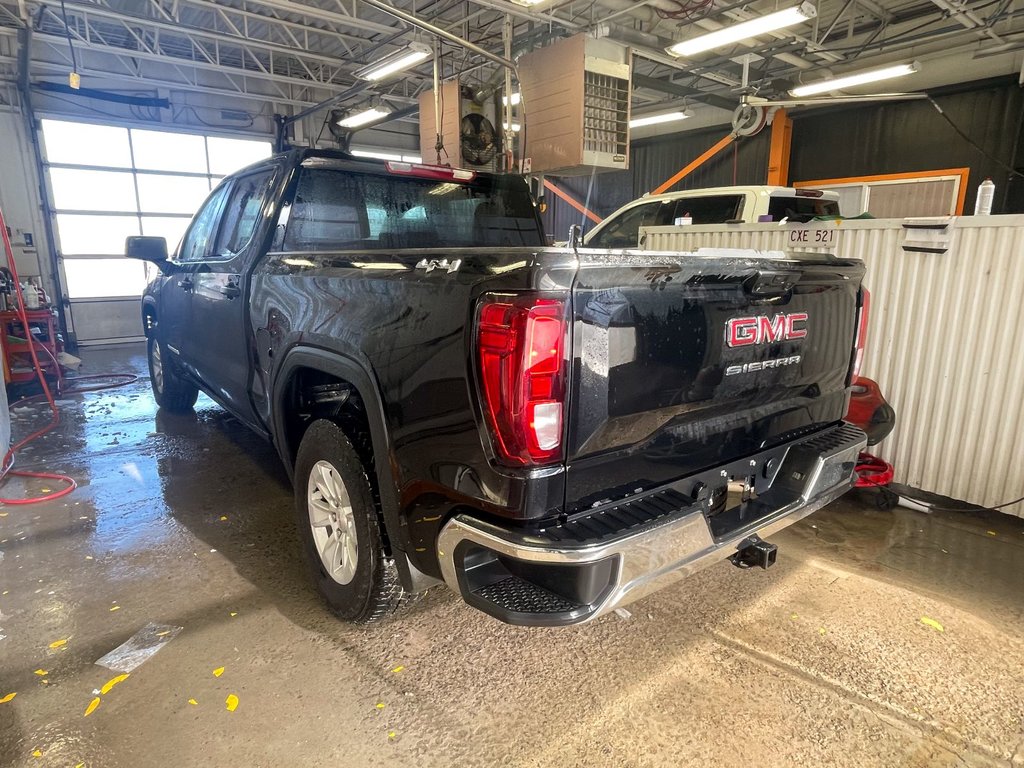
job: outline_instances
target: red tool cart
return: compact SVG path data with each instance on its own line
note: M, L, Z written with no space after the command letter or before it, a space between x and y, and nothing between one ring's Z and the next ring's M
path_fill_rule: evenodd
M17 311L0 311L0 327L3 333L4 373L5 381L14 384L28 383L36 379L29 351L27 339L30 335L36 344L37 355L46 375L58 379L61 375L58 356L62 350L57 328L55 312L51 309L31 309L26 311L29 327L27 335Z

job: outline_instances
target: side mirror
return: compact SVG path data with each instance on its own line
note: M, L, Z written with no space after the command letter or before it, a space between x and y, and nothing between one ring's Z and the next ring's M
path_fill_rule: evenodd
M125 247L127 257L152 262L159 265L168 262L168 254L167 243L165 237L141 236L128 236Z

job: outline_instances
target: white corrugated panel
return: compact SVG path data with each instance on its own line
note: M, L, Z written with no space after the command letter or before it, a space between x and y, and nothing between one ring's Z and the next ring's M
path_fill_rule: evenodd
M862 258L868 267L865 283L873 295L863 373L876 380L897 412L898 425L890 437L872 450L894 464L897 482L989 507L1024 495L1024 319L1019 308L1024 291L1024 215L951 219L947 253L904 252L903 244L921 234L905 229L903 220L864 220L841 222L835 248L844 257ZM728 247L784 250L789 247L791 227L765 224L722 227L664 227L645 230L647 249L692 251L702 247ZM1024 518L1024 502L1003 510Z

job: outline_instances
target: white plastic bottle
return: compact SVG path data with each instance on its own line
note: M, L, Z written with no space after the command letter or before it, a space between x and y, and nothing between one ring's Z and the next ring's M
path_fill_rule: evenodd
M978 186L975 210L975 215L990 215L992 211L992 207L995 193L995 184L990 178L987 178Z

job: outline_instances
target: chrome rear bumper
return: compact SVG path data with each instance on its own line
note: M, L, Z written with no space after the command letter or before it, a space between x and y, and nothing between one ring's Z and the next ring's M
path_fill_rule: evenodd
M587 513L582 537L571 523L547 530L525 532L510 528L500 528L467 515L457 515L447 522L438 537L438 552L444 581L470 604L508 623L527 625L565 625L590 621L735 553L754 535L766 537L800 520L845 493L852 485L857 456L867 443L863 431L844 424L619 503ZM711 515L701 489L747 475L757 479L757 498L721 515ZM624 518L632 522L621 530L613 530Z

